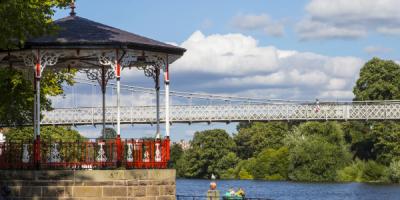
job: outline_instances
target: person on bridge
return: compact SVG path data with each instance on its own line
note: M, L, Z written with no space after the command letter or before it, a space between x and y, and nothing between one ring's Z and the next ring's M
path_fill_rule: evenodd
M317 114L320 110L320 106L319 99L316 99L315 105L316 103L315 111Z

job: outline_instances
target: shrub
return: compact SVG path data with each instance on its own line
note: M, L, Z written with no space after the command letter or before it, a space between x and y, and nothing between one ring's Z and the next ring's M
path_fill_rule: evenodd
M361 176L363 182L381 182L386 183L384 182L389 182L389 172L388 168L383 165L377 163L374 161L370 160L365 163L363 172L362 177Z
M389 168L389 172L391 181L395 183L400 183L400 160L393 160L390 165Z
M244 169L242 169L241 171L240 169L239 175L239 179L248 180L253 179L253 176L248 172Z
M340 170L338 170L337 175L337 181L344 182L361 182L364 169L364 162L359 160L355 160L357 161L354 161L348 166Z
M288 148L286 147L282 147L278 149L267 149L263 150L260 154L259 153L256 159L256 164L254 167L254 172L253 176L258 179L275 180L283 180L287 178L288 172L289 161L288 157L289 155Z

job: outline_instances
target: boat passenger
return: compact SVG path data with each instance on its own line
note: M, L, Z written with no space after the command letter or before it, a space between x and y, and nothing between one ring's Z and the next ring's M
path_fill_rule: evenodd
M240 197L244 198L245 196L245 191L243 189L239 187L237 193L236 191L236 196L239 197Z

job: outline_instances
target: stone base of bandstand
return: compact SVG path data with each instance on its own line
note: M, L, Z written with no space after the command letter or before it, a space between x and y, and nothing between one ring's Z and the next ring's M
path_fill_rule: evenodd
M175 175L175 170L169 169L136 169L134 170L39 170L35 171L23 170L0 170L0 185L8 187L11 192L8 198L13 199L94 199L99 200L103 199L116 200L130 199L145 200L175 200L176 196Z

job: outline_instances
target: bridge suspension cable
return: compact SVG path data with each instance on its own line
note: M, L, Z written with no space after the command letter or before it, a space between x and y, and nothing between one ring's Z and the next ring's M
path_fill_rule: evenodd
M277 99L270 99L250 97L246 97L226 95L222 95L206 93L190 92L174 91L170 91L170 95L176 97L197 99L212 100L216 100L236 102L257 103L282 104L283 103L288 104L315 104L317 100L299 100ZM396 102L400 102L400 100L379 100L357 101L348 101L338 100L332 101L326 100L324 101L318 100L320 104L338 104L361 103L373 103ZM126 85L121 84L121 90L125 90L133 92L138 92L150 94L154 94L156 92L154 88L150 88L142 87L138 86ZM94 85L99 85L95 82L77 78L77 83L83 84ZM108 88L115 89L115 83L110 82ZM161 93L164 94L165 90L160 90Z

